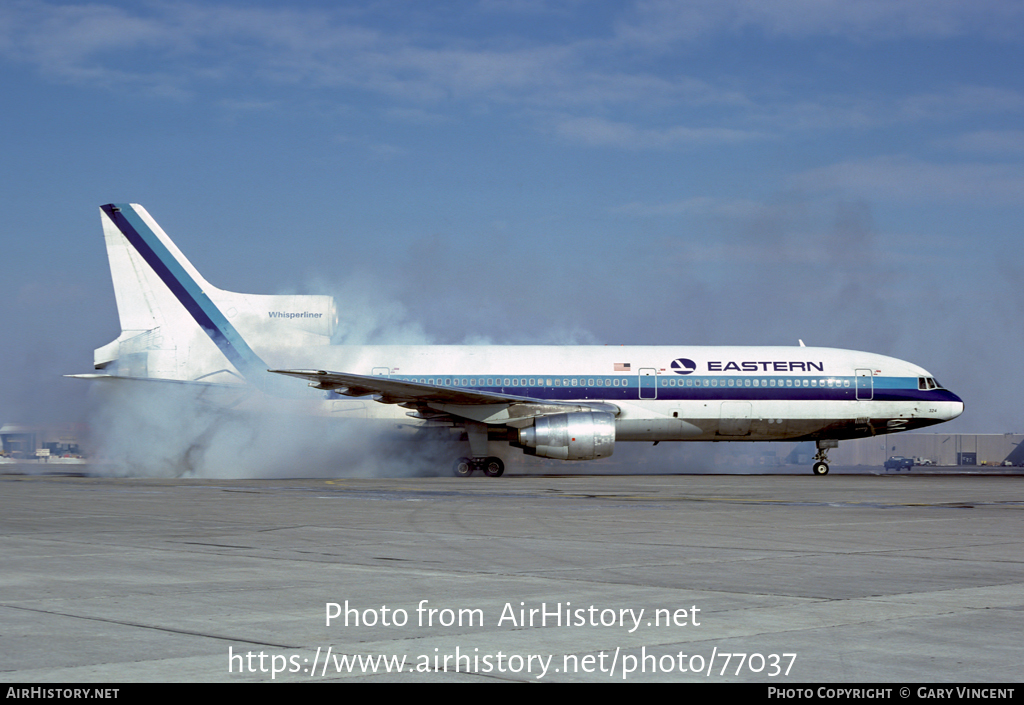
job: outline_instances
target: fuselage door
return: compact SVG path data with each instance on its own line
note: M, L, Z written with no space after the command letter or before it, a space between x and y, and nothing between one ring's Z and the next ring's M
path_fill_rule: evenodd
M654 368L641 368L639 371L639 399L657 399L657 370Z
M856 400L873 400L873 374L871 369L856 369Z
M745 436L750 434L752 405L748 402L722 402L720 409L720 421L718 435L725 436Z

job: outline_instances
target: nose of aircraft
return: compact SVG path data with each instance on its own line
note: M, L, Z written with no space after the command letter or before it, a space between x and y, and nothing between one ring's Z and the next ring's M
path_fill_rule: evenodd
M948 415L946 420L951 420L958 417L963 413L965 406L961 398L957 395L949 391L949 400L942 406L946 407Z

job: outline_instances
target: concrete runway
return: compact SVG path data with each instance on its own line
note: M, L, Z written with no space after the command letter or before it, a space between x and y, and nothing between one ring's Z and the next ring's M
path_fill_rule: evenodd
M783 686L811 682L1020 682L1024 614L1024 495L1020 477L901 473L884 475L734 475L278 480L126 479L8 474L0 476L0 679L6 682L291 681L750 681ZM342 614L326 626L327 603L337 603ZM402 674L392 671L403 655Z

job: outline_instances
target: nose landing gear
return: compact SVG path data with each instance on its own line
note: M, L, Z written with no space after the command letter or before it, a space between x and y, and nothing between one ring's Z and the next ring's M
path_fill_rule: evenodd
M814 458L815 462L812 466L812 470L813 474L821 476L828 474L829 470L828 459L827 455L829 449L838 447L838 441L833 439L819 439L816 443L818 451Z

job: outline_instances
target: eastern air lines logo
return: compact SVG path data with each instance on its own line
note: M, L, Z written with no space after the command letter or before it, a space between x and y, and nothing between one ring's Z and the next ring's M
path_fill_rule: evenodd
M684 375L693 373L696 368L696 363L690 359L684 358L675 359L671 364L671 368L673 372Z

